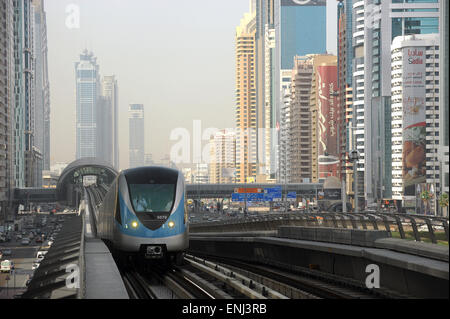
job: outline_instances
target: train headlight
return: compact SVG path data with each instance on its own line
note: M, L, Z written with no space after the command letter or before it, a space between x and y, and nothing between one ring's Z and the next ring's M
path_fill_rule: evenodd
M168 224L169 228L174 228L175 227L175 223L173 221L169 221Z
M138 226L138 222L136 221L132 221L131 224L132 229L133 228L137 228Z

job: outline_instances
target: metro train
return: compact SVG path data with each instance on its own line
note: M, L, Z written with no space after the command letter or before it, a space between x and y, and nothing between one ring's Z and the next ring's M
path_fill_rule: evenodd
M140 167L122 171L112 183L95 213L97 236L107 242L112 247L112 251L122 257L136 256L145 260L154 259L174 260L178 264L182 262L184 252L189 246L189 220L185 200L185 187L184 176L179 171L163 167Z

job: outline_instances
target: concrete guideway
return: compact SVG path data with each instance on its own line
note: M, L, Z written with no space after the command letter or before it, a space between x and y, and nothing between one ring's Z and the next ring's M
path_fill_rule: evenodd
M437 245L427 244L429 250L437 259L412 254L398 251L398 240L388 241L393 238L369 238L370 245L360 246L322 241L301 239L302 231L298 229L295 237L295 229L290 229L291 238L269 237L249 237L245 234L241 237L237 232L231 236L215 234L190 234L190 252L226 258L233 258L275 266L286 265L286 267L301 267L318 269L323 272L358 281L363 286L368 275L365 268L370 265L379 266L381 287L404 295L422 298L448 298L448 279L449 265L445 258L449 250ZM286 236L286 230L281 232ZM421 250L416 247L416 253ZM423 249L421 254L426 255Z

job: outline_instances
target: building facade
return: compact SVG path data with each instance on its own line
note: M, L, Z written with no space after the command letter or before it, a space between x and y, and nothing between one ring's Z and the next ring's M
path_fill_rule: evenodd
M401 201L404 208L414 211L418 209L417 201L422 191L427 190L435 194L440 192L440 178L438 153L439 147L439 112L440 108L439 95L439 34L418 35L400 36L393 39L392 50L392 152L393 198ZM436 207L433 200L430 207L433 212Z
M229 132L222 130L211 136L210 141L209 177L210 183L218 184L227 183L232 183L235 181L236 153L236 136L235 132Z
M294 58L294 67L292 72L290 126L289 129L289 155L288 160L290 167L288 177L288 183L308 183L312 181L311 132L312 129L311 122L310 97L311 91L314 58L313 55Z
M96 126L97 142L96 157L99 158L113 166L114 155L113 150L114 150L113 143L114 136L113 129L113 117L114 111L111 97L102 95L97 97L96 108L97 115L96 116Z
M47 35L46 14L44 10L44 0L33 0L34 14L34 37L35 85L35 114L34 118L35 124L34 145L42 154L43 170L50 170L50 89L48 73L48 58Z
M99 67L97 60L93 53L86 50L80 55L80 61L75 63L76 81L76 105L77 109L76 132L76 159L87 157L97 157L97 101L99 97L101 84L100 82Z
M110 114L109 124L110 126L110 136L109 147L110 161L111 165L117 169L119 168L119 145L118 138L119 134L118 129L118 88L117 81L114 75L109 76L104 76L102 80L102 95L109 100L110 108L109 112Z
M145 134L144 111L144 104L131 104L129 108L129 166L130 168L142 166L144 165L145 143Z
M440 183L441 187L441 193L449 194L449 115L449 95L448 91L449 83L449 34L448 30L449 26L449 5L448 1L440 1L440 52L441 60L447 63L440 63L440 134L440 152L439 156L440 162L441 179ZM448 217L448 208L445 213Z
M243 183L256 178L257 170L257 103L256 80L256 49L255 45L256 25L256 17L254 12L252 13L246 13L240 24L236 29L236 117L236 177L238 182Z
M281 109L283 106L284 94L288 81L290 84L290 79L282 75L286 72L292 72L294 65L294 57L309 54L317 54L326 53L326 1L321 0L313 1L275 0L274 5L275 50L274 85L274 96L276 120L275 127L279 127L281 116ZM278 152L273 152L271 159L272 163L276 163L278 167L281 160L278 156L283 156ZM277 145L281 141L279 136L271 141L273 145L272 149L278 149ZM276 167L275 177L279 180L281 176L280 168Z
M392 166L391 105L391 56L387 54L390 50L393 39L399 36L439 33L439 0L421 1L397 0L385 1L365 0L365 26L364 31L365 69L366 79L364 89L364 114L370 121L364 121L365 133L364 157L365 163L365 196L368 204L374 202L379 203L382 199L392 199Z
M14 110L15 110L14 103L15 99L14 92L14 9L12 0L0 0L0 34L2 34L2 41L0 41L0 210L0 218L6 217L5 215L8 209L9 200L12 194L12 190L15 184L15 168L14 157L15 153L14 142L15 132L14 125L15 121Z

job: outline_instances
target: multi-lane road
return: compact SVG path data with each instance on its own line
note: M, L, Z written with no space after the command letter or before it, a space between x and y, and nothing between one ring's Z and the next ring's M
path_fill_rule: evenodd
M12 241L7 243L0 243L0 250L11 249L11 256L3 256L2 260L10 260L14 262L15 268L14 272L10 273L0 273L0 298L12 298L14 295L19 294L26 290L26 281L33 275L32 265L36 257L37 252L41 246L39 245L33 244L29 246L22 246L20 241L16 241L13 238Z

